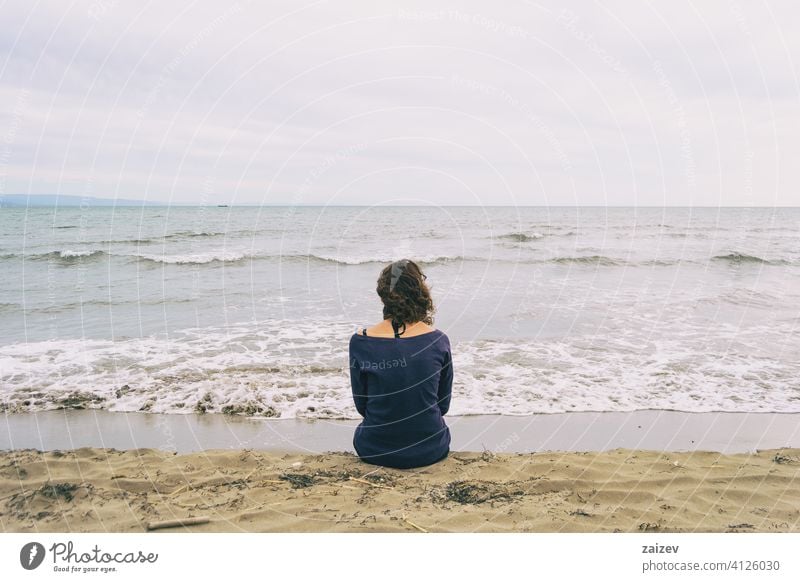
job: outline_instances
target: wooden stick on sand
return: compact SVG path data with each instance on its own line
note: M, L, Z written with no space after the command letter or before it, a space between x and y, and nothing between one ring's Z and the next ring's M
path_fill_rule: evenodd
M187 484L183 485L168 495L171 497L177 496L176 495L189 487L189 486L188 482Z
M373 483L369 481L362 479L350 476L349 478L350 480L380 488L388 489L392 489L392 487L386 486L381 484Z
M429 533L427 530L416 524L407 519L405 515L401 516L402 521L403 521L414 528L423 533Z
M201 517L195 517L180 519L162 521L148 522L146 528L148 531L158 529L177 527L181 526L198 525L208 523L211 519L206 516Z

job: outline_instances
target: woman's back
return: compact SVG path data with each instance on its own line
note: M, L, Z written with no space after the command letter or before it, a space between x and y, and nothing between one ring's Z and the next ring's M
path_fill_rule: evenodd
M354 402L364 420L358 427L354 436L354 446L360 457L369 462L393 467L404 468L427 465L444 458L449 451L450 432L442 416L448 412L451 396L453 376L451 351L448 336L439 329L407 337L386 337L366 335L362 332L352 335L350 342L350 371Z

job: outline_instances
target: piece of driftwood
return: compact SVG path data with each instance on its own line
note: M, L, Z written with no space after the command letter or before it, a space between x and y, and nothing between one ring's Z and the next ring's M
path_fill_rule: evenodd
M349 478L350 480L380 488L388 489L392 489L392 487L386 486L381 484L373 483L367 480L362 479L350 476Z
M403 521L414 528L423 533L429 533L426 529L414 523L409 520L404 515L401 517L402 521Z
M189 484L185 484L180 487L169 494L171 498L175 496L179 493L183 491L188 488Z
M243 482L247 482L250 478L253 475L260 469L258 468L254 469L247 475L247 476L242 479Z
M374 469L363 475L362 476L361 478L365 478L370 475L374 473L383 469L382 467L377 467L379 468Z
M206 516L195 517L171 520L148 522L146 529L151 530L176 527L204 524L209 522L210 518Z

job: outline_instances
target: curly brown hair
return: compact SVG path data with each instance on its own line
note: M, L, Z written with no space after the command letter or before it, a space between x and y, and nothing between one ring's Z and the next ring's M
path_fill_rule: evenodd
M404 259L393 262L382 270L378 279L376 290L383 303L383 319L390 319L398 324L411 324L421 321L429 325L433 324L433 316L434 308L429 289L425 281L426 277L416 263L408 259Z

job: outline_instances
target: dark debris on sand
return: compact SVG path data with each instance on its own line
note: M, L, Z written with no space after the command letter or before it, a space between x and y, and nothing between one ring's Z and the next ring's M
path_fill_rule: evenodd
M11 515L20 520L35 519L43 519L53 514L51 510L55 504L68 503L72 501L79 490L85 489L87 495L92 495L94 488L92 484L56 483L49 482L32 491L21 492L11 496L6 505Z
M493 452L488 450L484 450L480 456L469 458L462 457L457 455L450 455L453 459L463 464L471 464L480 461L487 462L491 462L495 460L497 456Z
M84 409L103 402L107 399L102 396L88 392L75 391L63 397L53 399L58 409Z
M346 469L336 471L324 470L318 470L311 473L283 473L278 478L291 484L293 488L305 488L320 484L333 482L340 483L355 479L368 482L383 487L392 487L397 483L397 478L390 474L377 474L373 473L365 475L361 471L357 471Z
M47 483L38 490L38 493L48 498L54 499L63 498L68 502L72 501L75 492L80 486L76 484L68 483Z
M294 489L310 487L319 482L314 476L305 474L295 473L285 473L279 476L279 479L289 482Z
M799 461L795 458L779 454L776 454L772 459L774 463L781 464L791 464L796 463Z
M358 475L358 473L353 471L347 470L343 470L335 472L324 470L317 470L312 474L316 477L322 477L338 481L346 481L352 476L354 477Z
M490 501L510 501L525 494L524 490L517 487L513 484L505 484L492 481L470 480L463 481L454 481L447 484L444 493L445 500L452 501L462 504L478 504Z
M255 416L262 416L271 418L276 417L280 417L280 413L273 407L257 402L246 402L248 403L237 405L226 405L222 407L221 412L224 414L232 415Z
M196 403L194 409L196 413L200 414L204 414L208 412L213 406L213 399L211 393L207 392Z

